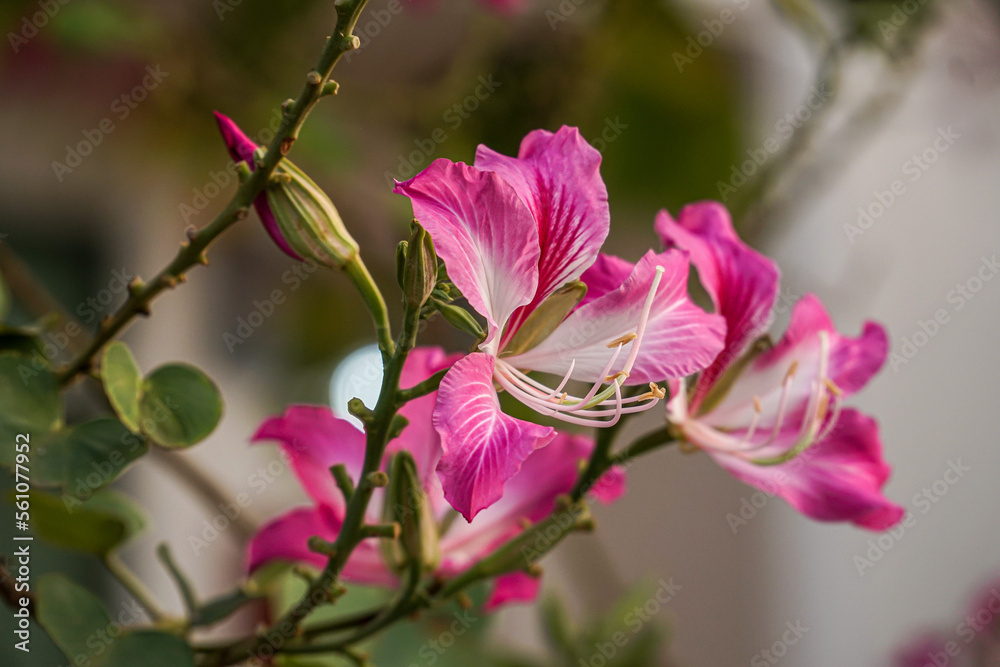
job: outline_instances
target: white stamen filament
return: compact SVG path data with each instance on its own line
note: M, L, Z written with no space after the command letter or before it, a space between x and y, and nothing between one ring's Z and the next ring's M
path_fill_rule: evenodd
M611 343L616 348L602 371L585 396L577 397L563 391L576 368L576 359L572 360L568 370L554 390L530 377L502 358L496 358L494 380L505 390L522 403L540 413L570 423L586 426L610 427L617 423L622 415L648 410L659 402L662 392L652 384L651 391L639 396L623 398L621 388L635 364L653 303L664 272L664 267L657 267L635 331L625 334ZM621 370L611 373L624 345L631 343L631 349Z

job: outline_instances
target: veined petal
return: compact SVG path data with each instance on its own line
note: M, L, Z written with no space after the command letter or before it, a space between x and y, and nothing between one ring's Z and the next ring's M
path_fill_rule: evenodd
M723 348L724 325L721 316L706 313L691 302L687 295L688 262L682 251L673 250L660 254L649 252L639 261L626 281L617 289L577 309L540 345L522 354L505 359L511 366L563 375L575 359L573 378L591 383L596 381L614 352L614 341L635 332L657 268L662 266L665 270L653 302L637 359L626 384L644 384L687 375L707 367ZM634 341L623 345L622 358L629 353Z
M445 506L440 481L435 469L441 456L441 444L431 418L437 398L437 391L409 402L398 412L410 422L398 438L388 444L387 454L402 450L408 450L414 457L423 486L436 512ZM407 389L427 379L436 372L449 367L461 358L461 354L448 354L439 348L423 347L412 350L408 356L401 373L400 388Z
M889 500L881 493L891 470L883 459L877 424L874 419L852 409L843 409L834 427L823 440L816 443L788 462L773 466L758 466L728 454L707 450L719 464L739 479L768 493L776 493L805 515L820 521L848 521L870 530L884 530L896 524L904 515L904 509Z
M492 592L482 608L484 612L491 612L507 604L532 602L537 596L540 589L540 579L529 575L523 572L512 572L496 578Z
M664 210L657 215L655 227L667 247L677 247L688 251L702 283L712 299L718 313L726 320L725 349L716 361L701 376L694 401L695 405L718 376L744 353L748 345L766 331L770 323L772 309L778 293L779 272L776 264L742 242L733 228L730 215L723 205L713 202L701 202L687 206L681 210L676 221Z
M502 543L512 538L524 530L524 522L535 523L547 517L555 509L557 497L572 490L579 472L579 463L588 459L594 447L594 441L588 437L558 433L548 445L533 452L524 462L520 470L506 484L502 499L480 512L472 523L457 520L442 540L441 547L445 557L443 569L447 575L457 573L491 552ZM604 504L612 502L624 493L625 483L623 469L615 467L594 484L588 492Z
M253 442L272 440L278 441L289 458L291 466L309 496L318 504L332 509L338 516L342 516L345 506L344 499L330 472L330 467L342 462L351 476L356 480L362 468L365 444L363 434L349 422L335 417L329 408L321 406L294 405L288 407L282 416L269 418L260 426L252 439Z
M855 393L865 386L875 373L882 368L888 353L888 335L880 324L870 321L865 323L861 335L856 338L847 337L838 332L819 298L812 294L806 294L794 306L786 333L773 350L763 354L759 362L764 365L788 354L788 350L799 345L804 341L815 339L822 330L828 332L830 339L830 358L829 375L832 381L847 395Z
M531 452L548 444L555 436L554 429L513 418L501 411L497 394L493 384L494 357L474 352L456 363L442 381L433 417L434 425L441 439L443 453L437 468L447 501L470 522L483 509L498 501L502 496L504 485L519 469Z
M444 259L450 278L477 312L488 320L487 344L492 342L516 308L532 301L538 284L538 263L539 257L538 232L530 212L512 187L496 174L439 158L414 178L396 185L394 192L410 197L415 216L432 237L438 255Z
M313 508L298 508L267 523L252 538L247 551L247 568L249 572L276 560L310 565L321 569L326 563L328 558L308 550L308 539L312 536L318 536L327 541L334 541L341 526L340 519L332 514L328 508L320 506ZM342 573L344 580L367 585L390 586L395 582L395 578L386 568L377 546L373 540L366 540L356 547Z
M523 139L517 158L502 155L483 145L478 147L475 164L476 168L497 173L502 179L511 185L530 210L538 229L538 239L541 250L537 291L532 302L513 318L511 334L532 309L562 285L575 280L593 263L609 231L610 219L607 190L599 173L601 154L583 139L578 129L564 126L556 133L543 130L533 131Z

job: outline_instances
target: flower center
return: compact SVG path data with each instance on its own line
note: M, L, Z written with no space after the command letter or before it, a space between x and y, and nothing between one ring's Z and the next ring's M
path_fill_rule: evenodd
M650 383L650 390L638 396L622 397L622 386L633 368L639 352L651 309L664 271L663 267L658 267L647 295L635 330L608 343L614 351L597 380L583 397L572 395L564 390L576 366L576 359L572 360L566 373L557 386L551 388L514 367L503 358L496 358L494 380L519 401L538 412L570 423L587 426L608 427L617 423L622 415L650 409L665 397L665 392L654 383ZM621 368L612 373L624 346L631 343L631 348Z

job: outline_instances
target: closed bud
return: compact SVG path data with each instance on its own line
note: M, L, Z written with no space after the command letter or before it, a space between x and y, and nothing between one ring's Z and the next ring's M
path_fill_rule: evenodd
M388 566L394 571L402 571L409 563L419 563L423 570L430 571L436 567L439 561L438 531L431 507L420 481L414 459L409 452L401 451L393 456L390 463L390 482L386 492L383 514L383 519L385 523L396 522L401 528L399 539L381 539L383 554Z
M430 235L414 220L409 241L405 250L405 259L403 267L403 290L407 305L413 310L420 309L430 296L437 284L438 268L437 258Z
M323 191L303 172L287 160L283 160L276 169L265 191L256 197L254 206L267 232L282 251L297 260L310 259L330 268L341 268L356 257L359 247L347 231L334 205ZM250 171L257 169L257 157L264 152L229 118L216 112L215 116L232 159L246 164Z
M447 322L456 328L472 335L479 340L485 339L486 335L483 329L472 315L464 308L450 304L435 300L433 303L434 308L439 311Z

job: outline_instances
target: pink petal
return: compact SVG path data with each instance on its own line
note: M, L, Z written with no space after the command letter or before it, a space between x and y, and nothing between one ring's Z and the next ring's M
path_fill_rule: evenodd
M394 192L410 197L415 216L433 238L438 255L446 262L449 276L475 310L484 316L488 323L488 344L492 341L516 308L532 301L538 282L538 233L530 213L513 188L495 174L439 158L414 178L396 185Z
M496 578L492 592L483 607L484 612L492 612L508 603L525 603L532 602L537 596L540 589L540 579L519 571L509 573Z
M523 521L534 523L546 518L555 509L557 497L572 490L579 473L579 464L589 458L595 442L587 437L558 433L546 447L535 450L524 462L521 468L506 484L503 496L499 501L484 510L471 522L456 521L442 541L441 546L446 558L441 568L446 576L456 574L492 551L498 546L523 531ZM616 466L598 480L587 493L603 503L613 502L624 493L625 483L624 470Z
M497 173L502 179L511 185L530 210L538 229L538 238L541 249L537 292L531 302L514 317L509 334L513 333L526 315L539 303L564 284L577 279L594 261L609 231L610 219L607 191L599 173L601 154L583 139L578 129L564 126L556 133L540 130L532 132L523 139L517 159L502 155L481 144L478 149L475 164L476 168Z
M665 270L654 301L636 363L626 384L640 384L689 375L708 366L722 348L724 327L721 316L706 313L691 302L687 295L688 262L682 251L672 250L658 255L650 251L640 260L627 280L617 289L577 309L540 345L524 353L505 359L513 366L564 375L572 360L577 360L572 378L588 382L596 381L614 352L608 343L635 331L657 267L662 266ZM618 367L624 361L634 343L623 346Z
M884 530L896 524L904 515L903 508L889 501L880 491L889 477L890 469L883 459L877 424L873 419L853 409L844 409L832 431L821 441L814 444L793 460L774 466L758 466L724 453L708 450L715 460L737 478L768 493L776 493L803 514L820 521L847 521L871 530Z
M328 541L334 541L341 526L340 519L332 514L326 507L296 509L265 524L250 541L247 553L247 568L249 572L276 560L310 565L321 569L326 563L327 558L308 550L308 539L312 536L318 536ZM368 585L390 586L395 583L395 579L385 566L375 540L365 540L354 550L342 574L345 580Z
M328 407L300 405L288 406L283 416L269 418L259 427L252 439L255 443L266 440L277 440L289 458L291 466L308 494L316 503L333 509L338 516L342 515L345 506L343 496L337 488L329 468L338 463L344 463L352 477L356 480L362 468L365 444L363 434L349 422L336 418Z
M246 162L252 172L256 168L256 163L254 159L254 153L258 146L231 119L216 111L214 114L230 155L234 162ZM291 247L281 233L273 213L267 201L266 194L262 193L254 200L255 209L269 235L278 247L288 255L297 260L303 260Z
M579 304L581 306L618 289L625 281L633 271L635 265L630 262L612 255L601 253L596 260L581 277L587 288L586 294Z
M264 524L252 538L247 549L247 571L252 572L264 565L276 560L312 565L319 568L325 566L326 558L309 550L307 546L308 539L312 536L318 536L329 541L334 540L341 524L317 507L295 509Z
M866 322L860 336L856 338L845 337L837 331L818 296L807 294L794 305L786 333L776 346L759 360L760 364L767 364L778 358L787 356L789 350L817 337L820 331L828 331L830 339L830 362L829 377L848 395L855 393L865 386L868 382L882 367L888 354L888 335L880 324L870 321Z
M445 504L436 469L442 451L439 437L434 427L431 417L437 398L437 391L409 402L399 411L410 422L397 439L388 444L387 454L406 449L414 456L421 479L435 510L443 508ZM411 351L404 365L400 382L401 388L407 389L425 380L435 373L449 367L461 358L461 354L448 354L439 348L422 347Z
M683 208L675 222L666 211L661 211L656 218L655 227L667 247L679 247L689 252L700 279L726 323L725 349L713 365L701 375L696 401L722 372L745 351L747 345L766 331L770 322L772 309L778 293L779 275L777 265L742 242L734 230L728 211L719 203L702 201Z
M502 497L504 483L515 474L532 451L549 443L556 436L553 429L510 417L502 412L493 382L494 357L474 352L456 363L441 382L433 418L435 427L441 438L443 453L437 468L447 501L470 521L483 509L498 501Z

